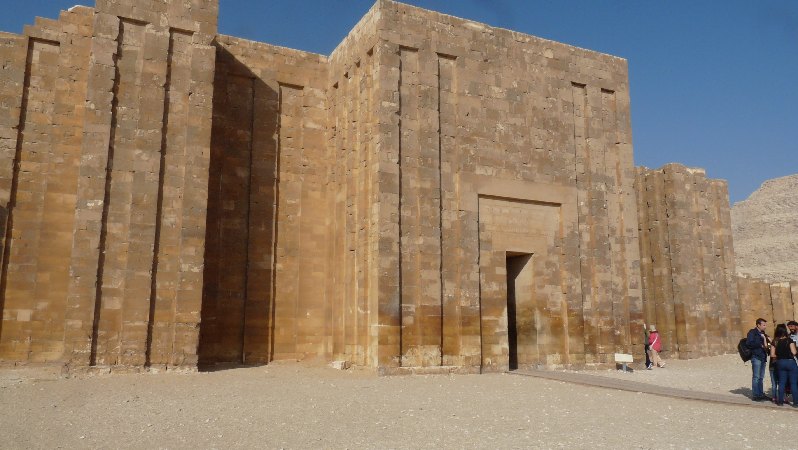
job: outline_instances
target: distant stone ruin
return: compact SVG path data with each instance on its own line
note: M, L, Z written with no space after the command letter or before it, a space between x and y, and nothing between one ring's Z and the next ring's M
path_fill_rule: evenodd
M642 353L643 323L656 323L672 356L687 358L732 351L744 309L736 285L726 182L706 179L703 172L674 165L655 171L633 167L627 65L622 59L385 0L380 0L329 57L217 34L217 0L169 1L97 0L96 8L74 7L56 20L39 19L21 35L0 34L0 190L2 233L0 360L9 364L54 363L85 369L193 368L216 364L264 364L275 360L315 358L371 367L382 373L499 371L521 367L585 367L612 364L614 352Z

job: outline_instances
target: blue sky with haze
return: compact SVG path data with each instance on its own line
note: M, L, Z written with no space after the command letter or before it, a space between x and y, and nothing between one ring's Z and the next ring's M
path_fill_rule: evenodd
M798 173L798 0L406 0L410 4L626 58L629 62L635 164L656 167L672 161L706 169L708 176L729 180L731 202L741 201L768 179ZM220 33L325 54L329 54L373 3L371 0L220 0ZM91 0L0 0L0 31L18 32L37 15L51 18L76 3L94 6Z

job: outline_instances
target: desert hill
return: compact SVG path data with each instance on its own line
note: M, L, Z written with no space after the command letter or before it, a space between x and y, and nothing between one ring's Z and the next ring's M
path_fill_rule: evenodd
M767 181L746 200L736 203L732 208L732 223L737 272L743 274L776 282L798 280L798 174Z

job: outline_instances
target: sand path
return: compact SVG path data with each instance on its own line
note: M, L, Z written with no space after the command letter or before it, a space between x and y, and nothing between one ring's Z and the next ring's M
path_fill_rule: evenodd
M38 369L0 371L0 448L563 448L778 448L794 447L798 412L790 408L764 411L743 406L729 406L588 387L509 374L376 377L371 372L282 363L262 367L187 374L138 374L66 378ZM750 389L750 365L743 365L735 354L689 361L668 361L668 368L627 374L604 370L594 374L683 388L746 395Z

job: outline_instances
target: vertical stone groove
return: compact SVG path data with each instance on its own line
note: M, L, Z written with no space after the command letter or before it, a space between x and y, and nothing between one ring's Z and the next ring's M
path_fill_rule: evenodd
M273 359L275 351L275 327L276 303L277 257L278 221L280 205L280 182L279 184L281 165L281 148L282 106L282 89L280 88L277 94L277 108L276 115L277 121L275 131L275 169L273 181L274 208L272 220L271 253L271 274L271 298L268 304L269 310L267 314L267 333L269 341L267 347L267 355L266 359L270 362Z
M247 306L249 295L250 242L250 233L253 175L254 169L253 162L255 127L256 95L256 78L250 78L251 87L250 92L251 96L250 100L251 104L249 130L249 140L248 159L249 175L247 184L246 207L244 239L246 243L243 273L244 278L243 283L243 295L241 311L240 343L241 363L246 363L246 328Z
M402 243L403 229L403 220L401 212L403 205L403 199L402 195L403 185L403 166L402 162L403 152L403 104L403 98L402 91L404 80L404 76L405 65L403 56L405 48L400 47L398 51L399 55L398 82L397 88L398 96L398 105L397 109L398 123L398 146L397 150L398 184L398 209L397 213L398 237L398 300L399 304L398 313L398 321L399 327L398 334L399 360L398 365L403 367L404 335L403 329L404 327L403 321L404 317L403 306L403 247Z
M584 248L589 239L584 234L587 228L592 229L589 223L584 223L580 209L582 203L586 201L589 209L591 198L589 189L583 189L584 185L590 181L589 176L585 182L580 175L582 170L587 171L589 163L586 161L586 157L580 156L580 150L587 152L586 146L588 145L587 131L588 127L587 104L587 97L586 84L572 83L574 137L574 177L577 188L577 205L576 224L579 236L579 254L580 258L579 271L582 288L582 304L581 313L583 317L586 358L589 353L595 354L598 337L594 333L593 325L589 317L584 317L592 308L593 290L593 282L585 278L589 270L582 257L589 249ZM587 193L587 199L583 198ZM580 127L580 118L582 122Z
M438 202L439 227L438 240L440 256L438 269L440 280L439 292L440 300L440 316L441 346L439 365L443 365L443 341L444 337L443 332L444 329L443 322L444 313L443 308L444 292L443 275L444 257L443 246L443 193L442 178L443 174L442 163L442 116L441 112L442 78L442 63L443 55L437 54L437 102L436 109L437 119L438 175L438 186L439 204Z
M462 223L465 219L458 214L457 196L454 179L456 170L455 164L457 160L455 142L457 116L456 105L456 83L455 70L457 57L438 53L438 84L439 190L440 240L441 326L441 365L462 365L466 364L462 339L465 332L464 328L461 299L468 287L462 285L462 269L465 263L462 248Z

